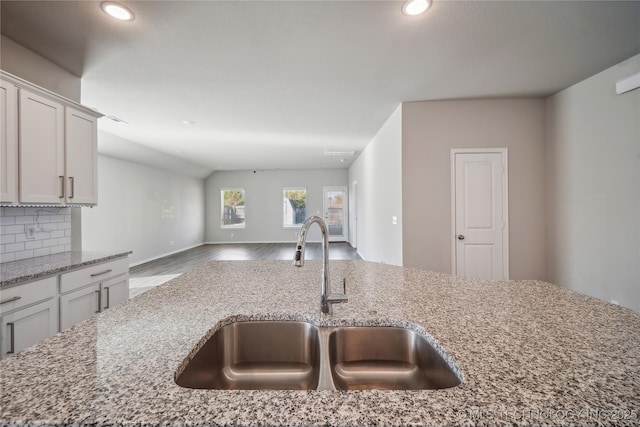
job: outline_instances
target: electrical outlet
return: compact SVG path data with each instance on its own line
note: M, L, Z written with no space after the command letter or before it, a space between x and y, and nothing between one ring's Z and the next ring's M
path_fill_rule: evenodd
M620 306L619 305L619 301L618 301L611 299L610 301L612 304Z
M174 246L174 242L172 239L169 243L170 246Z
M36 227L34 226L27 226L27 239L35 239Z

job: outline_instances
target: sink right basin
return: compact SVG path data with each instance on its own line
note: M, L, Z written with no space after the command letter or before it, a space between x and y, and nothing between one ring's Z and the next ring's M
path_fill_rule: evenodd
M338 390L398 389L406 390L450 388L458 385L462 382L441 356L431 345L425 337L412 330L398 327L340 327L329 333L328 345L331 374L334 386Z

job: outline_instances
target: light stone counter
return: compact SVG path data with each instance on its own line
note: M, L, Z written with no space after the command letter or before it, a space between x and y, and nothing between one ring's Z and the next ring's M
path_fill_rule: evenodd
M298 270L288 262L213 261L70 329L41 344L0 363L0 425L332 425L339 426L374 425L640 425L640 314L539 281L496 282L461 279L442 274L356 261L334 261L330 272L336 284L346 276L349 303L335 306L332 318L320 318L319 309L320 263L311 261ZM415 324L434 337L460 368L465 379L460 386L442 390L412 391L229 391L184 389L174 384L174 373L194 346L229 317L304 319L316 324Z
M132 251L116 252L102 252L72 251L57 254L37 257L23 260L4 263L0 263L0 290L23 282L42 278L63 272L103 262L130 255Z

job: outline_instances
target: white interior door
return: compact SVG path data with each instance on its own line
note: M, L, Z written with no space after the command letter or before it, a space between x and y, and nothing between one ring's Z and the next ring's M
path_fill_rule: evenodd
M329 241L347 241L348 231L348 208L347 201L348 194L346 186L333 186L329 187L324 187L324 218L328 228L329 236Z
M456 275L484 279L508 279L508 225L507 148L474 150L452 149L452 231L453 246L452 255L453 271Z

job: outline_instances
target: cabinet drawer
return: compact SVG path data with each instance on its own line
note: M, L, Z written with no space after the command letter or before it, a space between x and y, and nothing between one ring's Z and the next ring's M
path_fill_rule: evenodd
M102 281L121 274L128 273L129 267L128 256L108 262L94 265L60 275L60 293L65 293L96 282Z
M1 291L0 302L0 313L6 313L34 303L55 297L57 294L57 276L53 276L47 278L14 286Z

